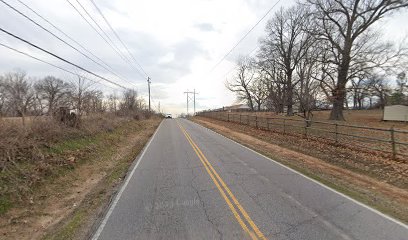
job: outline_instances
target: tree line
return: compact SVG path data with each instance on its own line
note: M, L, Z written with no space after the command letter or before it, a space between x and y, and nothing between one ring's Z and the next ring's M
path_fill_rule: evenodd
M84 115L95 113L111 112L117 115L128 116L137 114L146 109L143 99L139 97L136 90L132 89L126 89L120 95L113 93L105 96L103 92L94 87L94 83L80 76L74 81L65 81L59 78L52 76L47 76L41 79L35 80L27 76L26 72L20 71L15 71L0 75L0 117L22 117L24 124L26 116L33 116L46 115L53 116L58 112L60 108L71 109L79 120L83 114Z
M408 1L358 0L306 0L291 7L279 9L266 24L265 35L259 42L259 49L255 57L242 56L237 60L235 75L226 81L226 88L235 93L239 100L245 101L252 110L258 110L265 109L289 115L294 115L295 110L309 120L312 116L312 111L319 108L331 109L330 120L344 120L343 109L351 106L356 109L362 109L368 100L370 107L383 107L387 104L408 104L406 67L408 50L405 45L383 40L383 34L374 27L384 18L389 16L397 11L408 7ZM396 78L397 87L393 87L390 81Z

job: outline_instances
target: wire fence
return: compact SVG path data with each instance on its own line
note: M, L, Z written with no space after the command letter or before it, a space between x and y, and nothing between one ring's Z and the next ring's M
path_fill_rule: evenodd
M261 129L278 132L285 134L297 134L306 138L311 137L316 137L320 139L326 139L334 141L337 144L341 143L357 148L367 149L381 152L391 156L394 160L399 156L405 159L408 157L408 131L392 128L379 128L328 122L296 119L277 117L266 117L249 114L221 112L201 112L196 115L224 121L238 123Z

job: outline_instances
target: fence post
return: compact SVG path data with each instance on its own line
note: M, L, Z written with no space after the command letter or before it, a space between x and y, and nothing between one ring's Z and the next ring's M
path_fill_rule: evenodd
M390 130L391 136L392 152L393 159L396 159L396 149L395 138L394 127L392 126Z
M284 117L283 122L283 133L286 134L286 120Z
M338 123L335 123L335 142L337 145L338 141Z
M266 118L267 127L268 131L270 131L270 127L269 120L270 119Z
M227 120L229 123L230 120L230 116L229 118L230 114L228 112L227 114Z
M241 125L242 123L242 114L240 114L239 117L240 121L239 119Z
M256 128L258 128L258 119L256 115L255 114L255 118Z
M250 126L250 119L249 115L245 115L247 116L247 125Z

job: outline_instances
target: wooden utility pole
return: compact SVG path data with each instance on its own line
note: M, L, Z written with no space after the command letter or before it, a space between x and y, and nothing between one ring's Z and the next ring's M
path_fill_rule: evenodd
M147 78L148 86L148 90L149 98L148 102L149 106L149 112L151 112L151 104L150 89L150 83L151 85L150 77Z

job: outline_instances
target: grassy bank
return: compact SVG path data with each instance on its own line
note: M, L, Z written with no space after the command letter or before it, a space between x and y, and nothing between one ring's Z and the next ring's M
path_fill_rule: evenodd
M15 165L8 165L10 170L1 176L2 184L7 184L8 188L2 189L3 209L0 220L0 239L38 239L44 237L48 239L70 239L86 236L94 221L103 210L109 199L113 194L116 186L120 184L129 166L157 127L161 119L153 118L149 120L115 119L100 117L96 119L87 119L80 129L55 129L51 126L42 133L37 130L29 130L24 136L24 145L32 148L14 148L16 158ZM13 177L10 173L19 173ZM19 160L18 156L26 156ZM13 148L7 150L12 153ZM55 134L50 134L51 130Z

